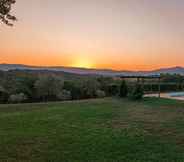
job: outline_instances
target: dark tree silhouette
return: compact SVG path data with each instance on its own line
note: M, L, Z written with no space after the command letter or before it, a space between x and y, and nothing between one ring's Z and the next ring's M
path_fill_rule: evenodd
M123 80L120 87L120 97L123 97L121 98L127 97L128 92L128 88L125 80Z
M7 25L12 26L13 26L13 23L12 22L17 20L16 17L10 14L11 8L14 3L15 5L16 0L0 0L0 21L1 21Z

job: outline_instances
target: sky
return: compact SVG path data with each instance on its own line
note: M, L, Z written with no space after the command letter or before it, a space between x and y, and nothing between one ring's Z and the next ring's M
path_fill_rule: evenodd
M0 63L10 63L34 65L49 66L67 66L105 69L128 70L149 70L163 67L180 66L184 66L184 5L184 0L28 0L18 0L12 9L12 13L18 18L13 27L9 27L3 24L0 25Z

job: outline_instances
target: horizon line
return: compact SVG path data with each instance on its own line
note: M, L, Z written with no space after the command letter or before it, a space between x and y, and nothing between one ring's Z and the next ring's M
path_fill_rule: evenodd
M34 65L28 64L14 63L10 63L0 62L0 65L15 65L28 66L33 67L48 68L70 68L86 70L99 70L112 71L121 72L123 71L130 72L134 71L132 72L148 72L158 70L164 69L175 68L184 68L184 66L177 65L173 66L166 67L162 66L164 67L155 68L148 70L132 70L134 69L130 70L131 69L127 70L124 69L118 70L111 68L97 68L93 67L95 68L79 67L71 66L55 65L56 66L52 65L54 66L50 65Z

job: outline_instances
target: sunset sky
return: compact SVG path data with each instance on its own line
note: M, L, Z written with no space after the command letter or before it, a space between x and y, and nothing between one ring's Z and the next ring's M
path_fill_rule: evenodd
M162 67L179 66L184 66L184 0L17 0L17 4L13 6L12 12L18 19L13 28L0 24L0 63L10 63L34 65L61 66L70 66L94 68L104 68L122 70L148 70Z

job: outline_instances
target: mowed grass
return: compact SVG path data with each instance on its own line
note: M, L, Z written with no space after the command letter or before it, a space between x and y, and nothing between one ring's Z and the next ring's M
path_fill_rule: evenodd
M16 161L21 162L76 162L163 162L180 162L184 161L184 102L164 99L152 98L147 98L142 101L137 102L133 102L126 99L107 98L103 99L57 103L37 104L3 105L0 105L0 162L12 162Z

